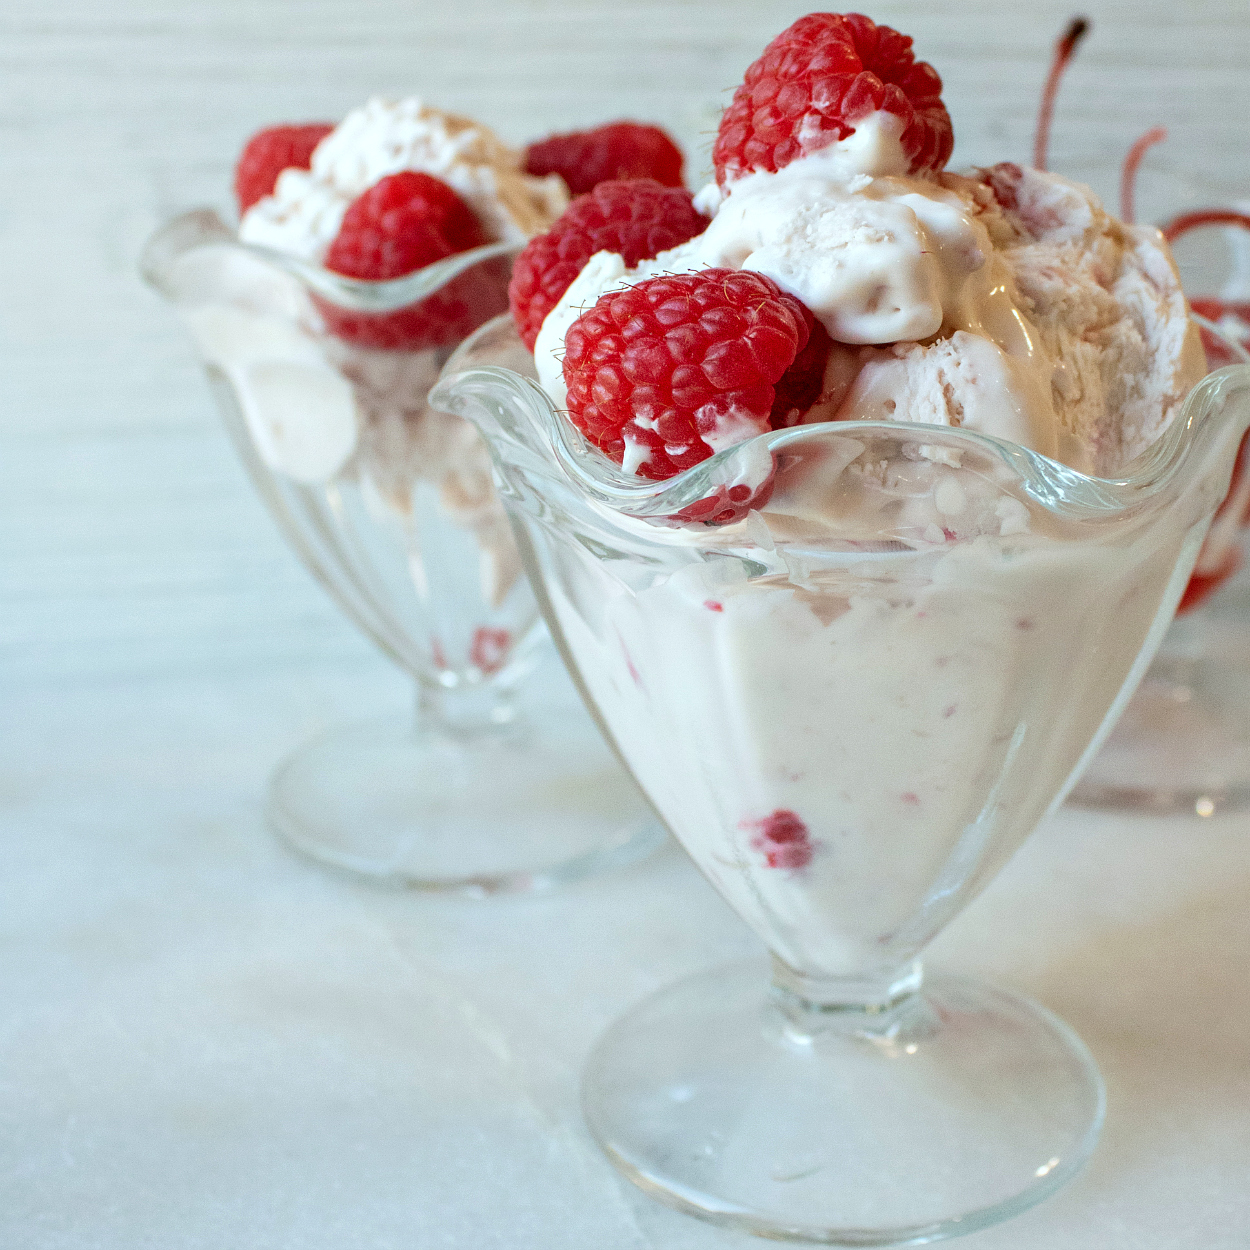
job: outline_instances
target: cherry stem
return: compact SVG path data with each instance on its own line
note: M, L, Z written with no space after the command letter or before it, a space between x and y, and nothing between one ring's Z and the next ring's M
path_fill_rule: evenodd
M1204 209L1181 213L1160 228L1167 242L1171 243L1183 235L1197 228L1220 225L1227 226L1236 226L1250 231L1250 215L1232 210L1220 209Z
M1061 79L1079 44L1090 28L1090 20L1079 16L1072 19L1056 43L1051 66L1042 94L1035 137L1033 163L1037 170L1046 170L1051 126L1058 89Z
M1127 154L1122 167L1120 195L1121 220L1127 224L1133 224L1135 219L1135 192L1138 170L1145 153L1154 145L1167 139L1168 133L1165 127L1156 126L1138 138Z

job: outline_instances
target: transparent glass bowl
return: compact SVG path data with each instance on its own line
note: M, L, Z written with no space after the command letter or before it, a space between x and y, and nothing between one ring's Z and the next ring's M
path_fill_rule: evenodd
M352 280L285 255L243 244L213 212L201 209L170 222L149 241L141 263L146 280L173 304L195 341L229 433L259 492L293 548L352 620L417 682L417 714L332 728L282 763L271 778L267 810L272 827L301 851L341 869L414 888L483 894L545 887L635 859L655 848L662 834L648 807L588 722L562 716L535 721L520 714L516 687L533 667L543 631L508 520L494 488L489 455L471 423L429 408L425 398L452 350L473 328L505 308L513 245L495 244L452 257L401 279L377 283Z
M1228 580L1241 563L1243 526L1250 512L1250 447L1243 443L1230 494L1214 520L1175 620L1135 696L1100 752L1091 762L1070 796L1072 804L1091 808L1159 814L1186 813L1202 817L1250 805L1250 637L1242 589ZM1224 266L1222 231L1208 230L1185 240L1188 264L1196 273L1218 274ZM1210 358L1218 364L1250 360L1245 348L1208 319L1199 317ZM1174 189L1172 204L1192 208L1194 198L1178 200Z
M592 1132L625 1175L657 1198L705 1219L772 1238L852 1245L916 1243L970 1231L1032 1205L1074 1173L1095 1145L1103 1110L1102 1082L1084 1045L1046 1010L1015 995L921 970L923 947L983 888L1042 817L1059 803L1130 697L1169 624L1250 423L1250 368L1226 369L1198 386L1170 431L1116 481L1089 478L1017 446L947 427L865 422L816 424L757 436L659 484L623 476L558 415L534 381L488 362L513 359L515 333L504 319L484 326L450 363L430 402L476 421L492 449L528 570L554 638L586 697L642 786L699 868L770 950L773 970L738 965L705 973L653 995L612 1028L597 1046L583 1078L583 1107ZM706 500L745 501L735 521L721 525L681 524L677 516L705 515Z

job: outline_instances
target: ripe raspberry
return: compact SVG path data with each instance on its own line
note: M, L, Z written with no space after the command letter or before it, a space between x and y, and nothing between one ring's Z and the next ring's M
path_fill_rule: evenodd
M767 277L747 271L709 268L695 273L649 279L627 289L608 293L573 323L566 336L563 370L572 422L619 465L628 457L638 475L655 480L668 478L711 456L714 451L770 429L777 385L810 338L811 313Z
M896 115L903 124L901 144L910 161L910 173L942 169L954 147L951 121L940 97L942 79L930 65L915 60L910 38L858 14L812 13L800 19L774 39L750 67L721 120L712 155L719 185L753 171L776 171L796 159L850 136L857 121L878 110Z
M473 212L449 186L426 173L407 171L385 177L351 203L324 262L328 269L352 278L380 281L401 277L456 253L484 244L487 240ZM366 313L335 306L319 296L314 298L332 334L359 346L390 350L407 350L455 343L506 308L507 263L497 259L472 267L420 302L389 313Z
M474 214L452 188L426 173L405 171L382 178L351 203L325 259L326 267L343 275L366 280L385 280L400 277L452 254L483 244L486 240Z
M592 192L575 200L549 231L532 239L515 262L509 295L513 317L522 338L531 352L543 321L590 258L601 249L619 253L630 268L703 232L710 220L694 210L691 194L679 187L664 187L650 179L601 182Z
M526 172L538 176L554 173L562 177L572 195L584 194L603 181L650 178L665 186L681 187L683 158L680 150L666 133L658 127L622 120L592 130L552 136L529 147L526 154Z
M267 128L254 135L245 146L236 166L234 188L241 216L260 199L272 194L281 171L288 168L309 169L314 148L335 128L327 122L299 125L284 125Z
M809 330L809 339L777 384L770 425L775 429L787 428L798 423L821 395L828 358L833 345L830 336L821 323L815 319L806 307L800 304L805 315Z

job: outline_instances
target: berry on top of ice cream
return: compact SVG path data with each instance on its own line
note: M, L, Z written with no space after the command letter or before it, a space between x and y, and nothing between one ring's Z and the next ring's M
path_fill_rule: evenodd
M385 177L355 200L346 211L339 231L325 257L326 268L357 279L386 280L402 276L455 253L482 245L486 241L479 223L467 205L449 186L426 173L406 171Z
M761 275L725 269L707 269L695 273L656 278L605 296L573 323L565 338L564 372L571 420L611 458L642 477L661 480L688 468L719 450L769 429L780 381L809 340L813 319L801 303Z
M681 244L704 230L709 220L694 208L691 195L681 187L665 187L650 179L600 182L591 192L575 200L549 231L532 238L515 262L509 293L512 314L522 339L532 351L543 322L593 255L602 251L617 254L631 268Z
M250 143L240 163L241 241L263 245L356 279L380 281L402 277L446 257L499 239L519 243L550 224L567 203L567 192L559 177L533 178L523 171L521 153L509 148L485 127L410 99L396 102L375 99L349 114L337 127L264 132ZM336 305L317 295L312 299L330 333L355 345L386 350L415 350L452 344L506 307L507 264L487 261L468 270L419 303L390 313L365 313Z
M487 241L475 215L448 185L424 173L405 171L383 178L351 203L324 260L325 268L355 279L381 281L402 277L459 252L481 246ZM505 274L495 261L457 276L425 299L389 313L368 313L342 308L321 297L313 297L329 330L341 339L361 346L389 350L411 350L455 343L505 308Z
M799 19L774 39L750 67L721 120L712 155L720 186L756 171L776 172L798 158L816 153L855 134L858 122L877 113L890 115L907 163L900 172L917 173L942 169L954 148L951 121L941 98L941 78L928 63L915 61L911 38L858 14L813 13Z
M308 170L315 147L335 128L330 123L310 123L299 125L282 125L265 128L253 136L245 146L236 165L234 187L240 213L245 214L255 203L272 194L280 174L289 168Z
M620 121L589 130L555 135L530 145L526 152L526 172L538 176L557 174L563 179L572 195L579 195L590 191L601 182L649 178L665 186L681 187L682 183L683 155L671 138L660 127L628 121Z

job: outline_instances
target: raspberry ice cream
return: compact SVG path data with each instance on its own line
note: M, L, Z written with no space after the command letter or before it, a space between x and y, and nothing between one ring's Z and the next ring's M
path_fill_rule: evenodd
M1206 365L1168 247L1158 231L1119 223L1078 183L1011 164L949 174L951 132L935 71L914 59L910 40L863 18L813 13L782 33L751 68L726 112L714 150L718 180L680 208L686 239L662 251L644 245L667 215L649 188L614 193L634 250L592 246L567 217L527 246L512 286L512 316L527 338L539 312L533 366L550 401L576 428L563 459L605 485L582 524L587 552L548 563L552 614L585 683L640 781L704 871L791 967L835 977L900 966L1004 860L1068 783L1110 708L1121 706L1182 587L1213 509L1218 481L1188 497L1147 536L1131 519L1103 537L1040 506L1004 465L1031 465L1061 496L1072 481L1096 519L1099 486L1164 439ZM683 509L613 513L627 498L672 497L688 472ZM563 238L581 243L579 272L554 271ZM691 209L711 219L694 231Z

